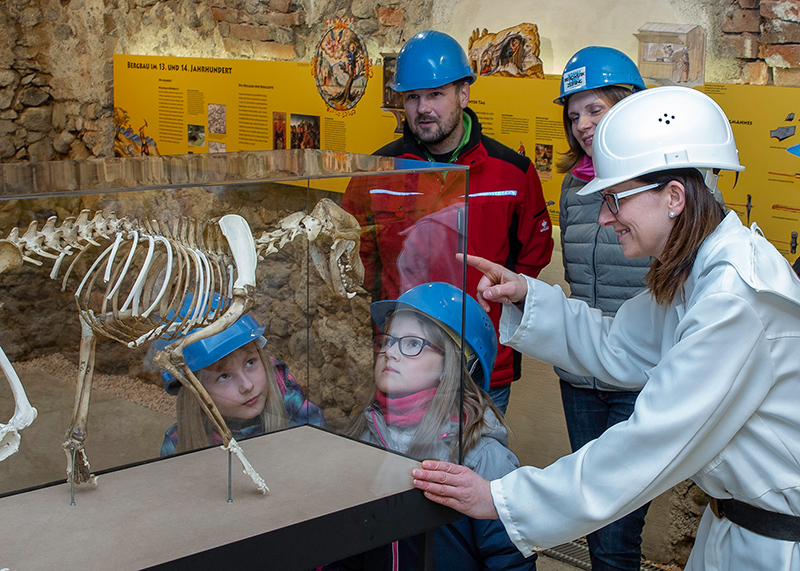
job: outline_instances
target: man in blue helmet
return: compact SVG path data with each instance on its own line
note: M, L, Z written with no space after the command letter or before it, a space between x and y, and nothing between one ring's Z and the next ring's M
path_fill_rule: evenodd
M486 257L524 274L534 276L550 261L553 246L549 216L536 170L529 159L483 134L478 117L469 107L470 86L476 78L463 49L453 38L443 33L429 30L418 33L404 45L397 57L395 79L390 88L402 94L405 116L403 136L376 151L377 155L436 162L469 165L469 183L468 252ZM409 287L425 281L453 281L458 273L457 285L461 285L459 272L448 272L449 261L432 258L435 253L430 249L409 252L409 231L424 215L448 205L454 205L463 194L463 184L456 184L451 177L437 175L419 176L419 185L410 190L407 186L369 186L369 178L354 179L344 196L342 206L359 220L363 228L361 254L366 269L365 286L372 291L373 299L395 299ZM490 394L500 409L505 412L512 382L520 377L520 355L501 345L491 380ZM398 257L405 246L408 260L430 260L427 276L414 281L404 280L398 265ZM467 272L467 292L474 296L480 274L470 267ZM499 322L500 310L493 307L490 316L496 329Z

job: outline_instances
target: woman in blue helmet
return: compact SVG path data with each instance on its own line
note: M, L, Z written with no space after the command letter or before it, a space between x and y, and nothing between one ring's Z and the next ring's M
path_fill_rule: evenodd
M369 309L381 333L374 337L376 394L352 428L351 434L363 440L419 459L434 458L462 463L486 477L500 477L515 469L520 464L508 447L508 426L486 393L497 351L497 339L491 320L474 299L466 295L464 338L465 346L461 349L463 291L450 284L435 282L413 287L395 300L373 302ZM535 570L535 556L526 558L514 547L499 521L478 520L464 516L456 522L438 529L435 538L435 568L440 571L449 569L463 571L484 569ZM401 570L417 569L416 541L409 539L339 562L338 569ZM459 447L459 417L463 419L462 443ZM463 402L459 395L463 377Z
M651 259L646 257L628 259L624 256L616 234L611 227L599 225L598 218L603 201L599 194L580 195L579 191L594 177L593 146L594 132L600 120L613 105L635 92L646 89L635 63L621 51L607 47L591 46L580 50L570 58L562 74L560 95L554 102L563 106L563 122L569 149L557 163L557 169L565 175L561 188L559 218L565 279L570 285L571 297L581 300L613 317L622 303L643 290ZM570 442L574 452L632 414L638 391L625 390L592 377L581 376L556 367ZM641 564L641 537L649 503L617 521L587 536L593 571L614 570L638 571Z
M265 353L264 328L249 314L243 316L230 327L215 335L188 345L183 352L184 360L211 397L237 441L290 426L306 424L325 426L325 422L319 407L307 401L301 388L292 377L286 365ZM170 395L177 395L177 423L167 430L161 448L161 457L185 451L222 444L222 440L201 408L196 397L170 374L163 371L164 387ZM158 341L155 346L160 350L171 342Z

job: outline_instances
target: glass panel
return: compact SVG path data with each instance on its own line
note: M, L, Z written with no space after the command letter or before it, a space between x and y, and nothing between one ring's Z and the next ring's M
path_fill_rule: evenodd
M66 459L60 449L72 417L81 352L80 307L96 331L95 368L85 447L93 472L158 457L161 445L192 448L205 444L192 438L164 437L177 420L177 407L186 412L186 435L200 433L212 444L221 440L189 391L181 387L186 399L167 394L161 369L152 362L157 351L198 321L212 322L231 307L230 300L246 273L248 245L238 258L223 232L237 232L219 218L235 213L258 250L250 318L190 347L183 355L208 393L237 440L282 426L321 425L338 434L354 434L353 424L376 395L370 307L372 279L358 287L353 276L358 263L356 237L366 237L360 252L366 257L375 240L390 245L378 257L393 289L377 290L376 299L395 299L402 290L435 279L461 285L465 271L455 255L465 237L467 168L316 150L283 151L9 164L0 165L0 244L0 260L11 260L0 276L0 345L11 362L7 377L18 375L39 417L20 432L19 451L0 463L0 494L63 479ZM215 339L253 348L240 342L245 334L264 346L255 358L214 360L228 349L214 346ZM253 387L274 386L281 394L255 423L247 416L264 401ZM0 380L0 424L15 416L13 388ZM258 360L266 364L262 380L248 373ZM336 209L343 199L357 220ZM19 265L20 247L28 257ZM460 326L452 329L460 344Z
M367 301L373 301L371 326L360 329L357 347L369 347L368 337L379 333L387 335L378 344L384 351L351 353L347 363L354 368L341 381L355 388L338 392L352 401L342 402L341 411L325 414L333 430L419 459L433 457L455 461L460 460L459 425L464 416L458 413L463 376L462 354L458 347L463 347L462 314L465 267L455 254L464 251L467 224L467 170L448 170L449 165L428 164L439 170L407 174L383 174L352 177L342 200L342 207L355 216L362 228L361 257L365 267L364 287L368 292ZM398 166L412 166L413 161L398 161ZM356 379L369 379L366 383L355 385ZM339 413L346 424L339 424ZM327 386L322 378L318 385Z

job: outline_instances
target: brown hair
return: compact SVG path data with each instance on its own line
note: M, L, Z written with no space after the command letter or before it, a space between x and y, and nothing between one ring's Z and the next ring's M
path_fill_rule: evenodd
M653 192L662 192L672 180L679 182L685 187L685 208L676 219L661 256L653 261L645 280L657 303L662 304L670 304L689 277L698 251L704 241L716 228L724 217L723 209L715 199L711 191L705 184L702 174L695 168L687 168L661 171L642 175L636 178L644 184L658 183L662 185L662 189Z
M211 437L216 431L191 390L181 385L176 404L177 412L178 441L177 448L178 452L186 451L206 447L213 444ZM259 356L267 374L267 397L264 409L261 414L266 433L287 427L288 422L281 392L278 386L272 362L260 346L256 345Z
M464 382L463 401L463 455L476 446L480 439L484 426L488 426L485 417L486 408L492 410L502 426L510 433L509 427L502 414L495 406L488 395L475 383L464 365L463 352L443 328L417 311L399 311L393 313L392 318L401 313L411 316L419 322L428 340L444 350L443 372L435 396L418 427L406 453L407 455L417 459L432 458L443 431L453 418L459 418L459 390L463 373ZM363 437L367 427L367 419L361 410L348 431L348 435L357 438ZM458 439L455 439L448 458L437 458L454 462L459 461ZM374 393L371 393L367 405L375 403ZM390 326L391 318L386 321L386 328Z
M572 132L572 122L569 117L568 104L571 95L565 99L563 107L562 118L565 134L569 147L569 151L565 152L558 160L556 166L558 173L565 173L569 172L576 167L586 154L575 137ZM632 94L630 88L620 85L611 85L590 90L597 92L598 96L611 107L626 97Z

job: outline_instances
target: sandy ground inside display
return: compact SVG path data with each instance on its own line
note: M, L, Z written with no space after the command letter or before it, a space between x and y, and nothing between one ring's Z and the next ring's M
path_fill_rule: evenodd
M92 390L100 390L107 391L116 396L168 416L175 417L176 398L167 394L162 387L138 378L133 378L122 375L110 375L95 372ZM78 367L59 354L55 354L37 358L30 361L14 363L14 367L19 374L28 373L36 371L44 371L56 377L72 383L77 379Z

